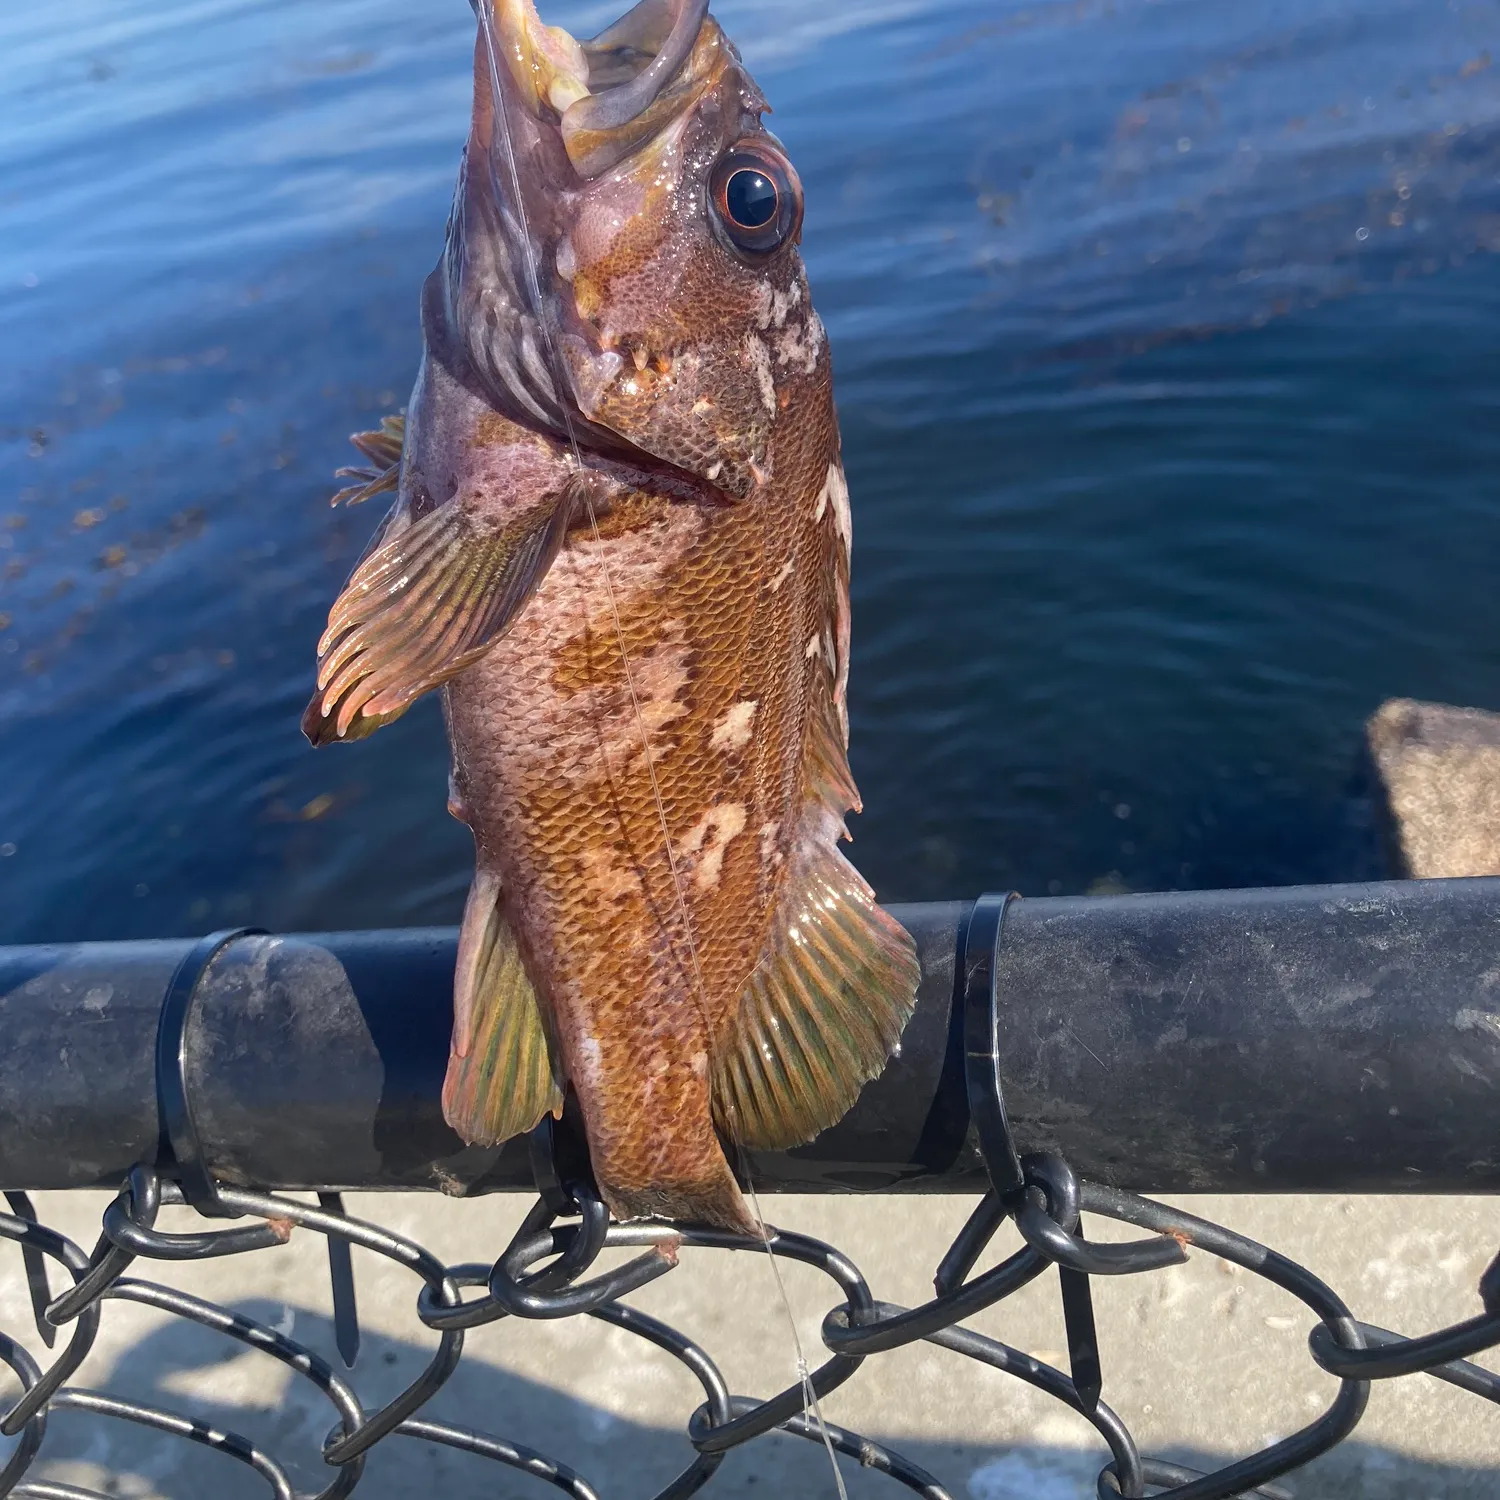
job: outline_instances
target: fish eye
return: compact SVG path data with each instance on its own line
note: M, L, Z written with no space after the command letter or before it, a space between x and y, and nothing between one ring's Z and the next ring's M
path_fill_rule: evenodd
M739 228L758 229L767 224L776 213L779 195L776 184L758 168L740 167L727 179L724 192L726 209L730 220Z
M737 250L759 257L768 255L799 234L802 215L802 191L797 175L785 157L763 140L742 141L725 152L715 165L709 182L710 200L723 233Z

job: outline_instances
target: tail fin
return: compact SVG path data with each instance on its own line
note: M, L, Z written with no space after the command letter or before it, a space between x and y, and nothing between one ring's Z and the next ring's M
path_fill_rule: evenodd
M532 1129L546 1112L562 1115L563 1093L540 1002L524 970L516 940L503 911L503 895L498 878L480 868L476 873L465 908L455 976L453 1039L443 1093L444 1119L471 1145L492 1145Z
M759 1238L761 1227L746 1202L725 1162L722 1172L699 1182L675 1182L669 1187L627 1189L601 1183L601 1192L615 1219L622 1222L639 1219L661 1219L684 1225L710 1226Z

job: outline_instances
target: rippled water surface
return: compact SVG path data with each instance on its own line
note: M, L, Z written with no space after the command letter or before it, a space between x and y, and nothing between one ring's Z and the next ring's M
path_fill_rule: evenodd
M757 73L808 188L805 255L833 345L856 523L852 762L866 799L853 853L884 898L1274 883L1364 875L1373 855L1354 766L1363 718L1392 693L1500 708L1500 6L1492 0L1116 0L1112 2L724 0L716 9ZM435 704L354 747L312 753L296 729L323 615L376 517L326 507L347 434L405 401L417 358L416 289L436 257L466 117L471 16L462 0L62 0L0 11L0 940L168 934L247 920L278 928L455 920L469 873L468 835L444 814L445 752ZM553 5L548 17L587 32L613 17L605 8Z

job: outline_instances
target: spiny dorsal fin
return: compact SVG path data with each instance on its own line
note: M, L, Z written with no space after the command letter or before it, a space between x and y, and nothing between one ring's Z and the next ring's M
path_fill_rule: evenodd
M712 1084L717 1122L728 1136L754 1149L782 1149L805 1142L843 1117L865 1083L881 1072L913 1010L920 975L912 938L875 903L872 890L836 848L845 810L858 804L839 729L831 710L816 722L807 754L807 798L802 817L801 844L793 857L761 960L743 991L734 1022L714 1052Z
M394 492L399 486L400 466L405 436L405 414L384 416L379 429L352 435L350 440L371 462L371 467L341 467L334 477L353 479L361 482L339 490L329 501L333 506L358 504L383 492Z
M525 972L512 929L504 916L499 879L481 870L476 873L465 910L455 976L455 1014L452 1046L443 1092L444 1117L468 1144L490 1146L533 1129L545 1113L562 1114L563 1097L538 997Z
M563 493L518 510L508 526L490 529L472 520L456 500L447 502L416 521L406 521L400 502L334 604L319 647L318 688L302 719L303 731L314 745L362 737L405 712L414 700L478 659L511 621L543 578L560 548L572 510L571 493Z

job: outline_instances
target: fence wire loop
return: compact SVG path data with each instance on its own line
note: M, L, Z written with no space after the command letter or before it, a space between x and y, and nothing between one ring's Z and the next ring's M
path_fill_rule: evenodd
M101 1318L97 1299L82 1307L69 1342L44 1374L20 1345L8 1340L16 1359L3 1356L23 1385L22 1395L0 1421L0 1433L9 1437L27 1429L23 1449L36 1437L32 1447L39 1445L48 1404L63 1382L80 1367L94 1343ZM24 1252L29 1249L60 1262L76 1278L82 1278L88 1267L88 1259L78 1247L55 1231L34 1221L0 1215L0 1236L19 1241ZM0 1479L0 1497L7 1492ZM28 1367L31 1379L21 1365Z
M1493 1314L1500 1313L1500 1253L1497 1253L1480 1277L1478 1288L1481 1301L1486 1312Z
M670 1271L677 1263L677 1236L669 1233L646 1253L582 1284L566 1285L556 1291L532 1289L537 1283L524 1274L530 1266L554 1253L560 1257L553 1267L535 1274L543 1286L550 1272L562 1267L576 1244L590 1248L594 1238L588 1216L572 1231L545 1231L514 1241L491 1269L488 1284L492 1299L505 1312L522 1318L553 1319L583 1314L636 1290ZM601 1230L593 1254L577 1257L586 1265L592 1262L605 1241Z
M598 1491L570 1466L504 1437L436 1421L424 1411L460 1367L464 1328L502 1318L587 1316L643 1340L693 1373L705 1398L685 1422L695 1456L655 1500L684 1500L710 1482L727 1452L776 1431L822 1443L799 1382L765 1399L731 1393L710 1353L675 1329L620 1300L675 1265L678 1253L766 1251L761 1239L690 1226L611 1223L591 1186L569 1185L570 1222L558 1197L540 1198L495 1263L447 1265L418 1243L348 1214L334 1194L322 1194L318 1205L218 1183L223 1210L258 1223L169 1235L154 1228L161 1207L184 1202L182 1188L144 1164L134 1169L105 1213L104 1232L92 1256L29 1214L0 1214L0 1237L16 1241L28 1284L38 1301L36 1263L51 1260L75 1283L46 1309L47 1326L72 1322L70 1341L45 1371L16 1339L0 1333L0 1358L23 1388L0 1430L19 1439L0 1473L0 1496L99 1500L95 1493L33 1475L44 1453L49 1413L62 1410L122 1420L211 1448L254 1469L276 1496L292 1497L286 1466L246 1438L191 1417L67 1384L93 1349L105 1301L132 1301L204 1326L285 1364L326 1394L338 1419L322 1450L335 1472L315 1500L343 1500L358 1489L369 1449L391 1437L435 1443L532 1475L577 1500L597 1500ZM1108 1452L1095 1483L1100 1499L1222 1500L1239 1494L1286 1500L1276 1481L1345 1439L1361 1419L1372 1380L1423 1372L1500 1405L1500 1377L1464 1357L1500 1345L1500 1316L1492 1311L1410 1340L1357 1320L1332 1290L1296 1263L1219 1225L1122 1190L1080 1180L1056 1157L1026 1157L1020 1192L985 1195L936 1268L934 1299L914 1309L876 1300L856 1264L833 1246L810 1236L772 1231L772 1252L830 1276L840 1295L821 1326L829 1357L810 1377L820 1399L850 1380L869 1356L920 1340L1020 1380L1084 1416ZM1104 1401L1089 1289L1093 1274L1142 1275L1185 1260L1191 1247L1225 1258L1301 1298L1316 1321L1308 1340L1312 1358L1341 1381L1324 1414L1287 1438L1207 1474L1141 1454L1125 1420ZM438 1335L438 1346L416 1381L378 1411L367 1413L350 1382L304 1344L229 1308L123 1273L133 1261L195 1261L255 1252L284 1243L293 1227L394 1260L416 1276L418 1316ZM1071 1373L1067 1373L962 1324L1055 1266L1060 1274ZM939 1479L882 1442L829 1424L832 1447L926 1500L952 1500ZM1084 1237L1083 1215L1114 1219L1155 1236L1117 1246ZM1008 1216L1026 1240L1022 1248L983 1272L974 1270ZM602 1272L596 1268L607 1251L644 1252ZM480 1299L464 1303L465 1289L485 1289Z

